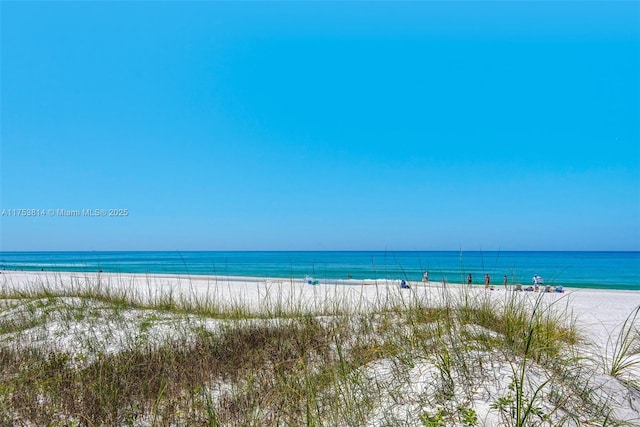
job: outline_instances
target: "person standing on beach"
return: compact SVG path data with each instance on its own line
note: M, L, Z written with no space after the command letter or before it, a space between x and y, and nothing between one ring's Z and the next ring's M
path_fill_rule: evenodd
M504 275L503 282L504 288L507 289L507 282L508 280L507 275Z
M429 281L428 274L428 270L424 272L423 277L423 281L424 283L428 283Z
M469 273L467 278L468 286L471 286L472 284L472 275L473 274Z
M489 288L490 284L490 278L488 274L485 274L485 289Z

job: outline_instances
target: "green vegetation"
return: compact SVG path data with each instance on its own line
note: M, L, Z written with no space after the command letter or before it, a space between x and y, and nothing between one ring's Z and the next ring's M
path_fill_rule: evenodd
M634 394L634 355L638 348L638 309L625 321L613 354L604 362L579 356L581 339L573 320L553 305L516 292L504 292L501 296L441 290L438 298L423 298L414 293L398 294L394 300L382 291L373 309L357 304L349 310L338 304L309 309L292 296L266 295L258 311L240 301L223 303L219 298L196 299L173 293L156 293L145 299L104 282L85 286L68 286L65 290L55 284L40 283L19 292L0 287L0 425L105 426L187 425L228 426L299 425L315 426L352 425L483 426L637 425L638 421L616 411L610 400L605 379L623 378L626 389ZM607 376L593 373L595 362L607 370Z
M639 321L640 311L639 305L627 318L622 326L613 343L611 353L606 352L603 360L606 373L611 376L630 383L630 385L640 388L637 377L634 376L633 372L634 368L640 367L640 325Z

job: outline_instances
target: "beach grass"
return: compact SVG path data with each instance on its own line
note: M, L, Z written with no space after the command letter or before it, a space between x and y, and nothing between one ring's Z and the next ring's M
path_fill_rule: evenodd
M342 425L490 426L638 425L638 412L620 404L620 400L639 395L634 367L638 335L637 309L622 326L613 351L601 358L585 357L584 346L588 344L562 298L549 302L543 296L504 291L500 294L443 285L428 294L384 283L354 289L349 298L344 287L310 287L294 282L263 283L252 299L237 292L232 299L223 291L234 285L221 281L201 285L183 278L180 288L158 285L149 278L146 286L134 285L125 278L90 276L70 279L59 276L13 286L6 278L0 289L0 425L210 425L232 426L293 425L325 426Z
M610 351L605 351L603 359L603 363L607 374L618 379L632 383L636 388L640 388L640 384L633 373L633 369L640 366L640 306L638 306L625 320L617 335L611 337L610 346L607 347Z

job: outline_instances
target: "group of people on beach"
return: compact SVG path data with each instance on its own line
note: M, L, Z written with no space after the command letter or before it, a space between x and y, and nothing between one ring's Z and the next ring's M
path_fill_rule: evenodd
M533 291L538 292L543 285L544 281L542 277L537 274L533 276L533 285L523 288L521 284L516 284L513 290L520 291ZM496 288L491 283L490 275L487 272L484 276L484 285L485 289L493 290ZM429 283L429 274L428 270L423 273L422 280L423 283ZM469 273L467 277L467 284L470 288L473 284L473 278L472 273ZM503 286L506 291L508 288L508 277L505 273L503 277ZM406 289L411 288L406 280L401 280L400 287ZM563 286L556 286L553 291L558 292L564 292ZM551 292L550 285L543 288L545 292Z
M487 289L494 290L495 288L491 284L491 279L489 274L487 273L484 277L484 285L485 289ZM472 286L473 282L473 277L471 273L469 273L467 277L467 284L468 286ZM508 276L504 274L503 279L503 285L506 290L507 288L508 280Z
M543 286L544 288L544 292L550 292L552 291L550 286L545 286L544 285L544 279L540 276L536 274L532 279L532 286L530 286L523 288L521 284L516 284L513 290L520 291L531 291L538 292ZM495 290L494 285L491 285L491 280L489 274L485 274L484 279L484 283L485 289ZM508 289L508 276L504 274L503 279L503 285L505 289ZM470 272L467 277L467 282L468 286L472 286L473 282L473 278ZM564 292L563 286L559 285L553 288L553 292Z
M523 289L521 285L516 285L516 290L523 291L521 290L528 291L539 292L543 287L543 292L553 292L564 293L564 289L562 285L558 285L552 288L550 285L544 286L544 279L540 276L536 274L532 279L532 286L529 286Z

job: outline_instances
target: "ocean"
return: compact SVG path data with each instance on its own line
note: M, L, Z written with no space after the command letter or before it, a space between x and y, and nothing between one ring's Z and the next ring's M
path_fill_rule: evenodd
M640 252L570 252L424 251L228 251L168 252L139 251L135 252L0 252L0 270L97 272L130 273L247 276L270 278L304 278L308 276L322 280L351 279L403 279L420 282L424 271L428 271L430 281L446 281L450 283L466 283L467 274L472 274L474 284L481 285L485 274L489 274L493 284L501 285L506 274L509 284L530 284L534 274L542 276L546 284L585 288L640 290Z

